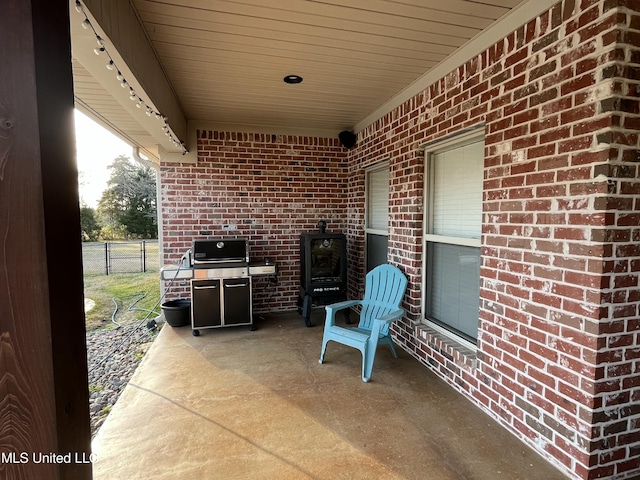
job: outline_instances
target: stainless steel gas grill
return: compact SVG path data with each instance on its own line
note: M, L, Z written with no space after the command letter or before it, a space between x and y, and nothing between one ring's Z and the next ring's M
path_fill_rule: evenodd
M249 245L247 239L229 238L213 238L205 240L193 240L192 252L193 276L191 280L191 308L192 332L194 336L199 336L202 329L217 328L228 326L249 325L251 330L255 329L252 312L252 284L249 272Z

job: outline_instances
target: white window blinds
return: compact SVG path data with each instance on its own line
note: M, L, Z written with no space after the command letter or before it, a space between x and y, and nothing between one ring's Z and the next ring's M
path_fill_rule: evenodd
M432 155L431 173L433 181L432 192L432 228L430 233L437 235L473 238L481 238L482 181L477 181L483 177L484 143L483 140Z
M373 170L368 173L367 197L368 195L367 228L376 230L387 231L388 227L389 193L389 172L388 167L377 170Z
M454 139L427 151L427 191L425 197L428 216L425 228L425 279L426 285L425 304L425 319L473 343L477 339L479 312L480 244L482 221L482 197L484 162L484 139L477 133L472 133L465 138Z

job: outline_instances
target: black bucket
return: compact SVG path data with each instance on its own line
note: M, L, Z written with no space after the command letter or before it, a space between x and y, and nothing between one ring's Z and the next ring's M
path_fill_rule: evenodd
M162 304L161 308L165 320L171 327L178 327L188 325L190 322L190 311L191 301L188 299L177 299L168 301Z

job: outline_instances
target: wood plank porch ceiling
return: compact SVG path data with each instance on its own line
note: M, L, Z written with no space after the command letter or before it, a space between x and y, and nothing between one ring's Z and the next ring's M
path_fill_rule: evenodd
M239 0L131 0L133 6L186 118L230 129L284 132L306 131L337 135L339 131L351 128L504 16L519 4L520 0ZM76 96L86 109L100 111L108 124L130 130L124 109L108 108L109 96L89 75L76 75ZM291 74L301 75L305 81L297 85L284 84L283 77Z

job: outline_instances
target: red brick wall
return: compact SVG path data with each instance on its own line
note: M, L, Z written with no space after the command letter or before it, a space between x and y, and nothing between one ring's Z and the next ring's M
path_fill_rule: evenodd
M259 310L295 309L298 280L297 235L314 228L320 218L329 220L331 229L348 233L351 277L350 294L358 297L364 278L364 168L380 161L390 160L391 178L389 261L402 267L411 281L404 305L409 315L393 328L399 343L440 377L494 417L517 436L575 478L629 478L640 473L640 346L640 227L640 159L638 155L640 42L640 24L637 3L626 0L580 0L563 2L440 79L424 91L358 133L358 145L347 153L336 140L232 133L200 132L197 164L161 164L165 261L174 262L203 231L215 235L236 234L250 236L255 256L272 256L280 266L280 284L255 302ZM476 125L484 125L486 135L479 338L477 352L464 348L421 323L424 160L421 145ZM222 232L223 224L237 223L239 232Z
M442 78L422 92L359 133L357 148L350 153L349 211L348 224L352 263L362 281L364 168L382 160L391 159L391 187L390 262L401 265L409 277L408 318L393 327L399 342L434 372L575 478L623 478L640 473L640 387L639 364L640 178L638 148L640 56L640 17L622 2L589 0L561 3ZM479 342L477 353L459 346L427 327L411 322L420 319L422 255L423 144L476 125L484 125L486 135Z
M346 151L336 139L258 134L202 131L198 135L197 164L162 163L160 170L164 264L175 264L183 253L191 247L192 240L214 236L238 235L249 238L251 257L258 259L269 257L277 262L279 282L268 286L264 278L254 280L254 312L291 310L296 308L299 282L299 264L298 241L300 232L317 231L317 223L321 218L328 221L328 231L346 232ZM171 290L170 296L188 296L188 282L182 282ZM225 225L237 225L237 230L223 231Z

